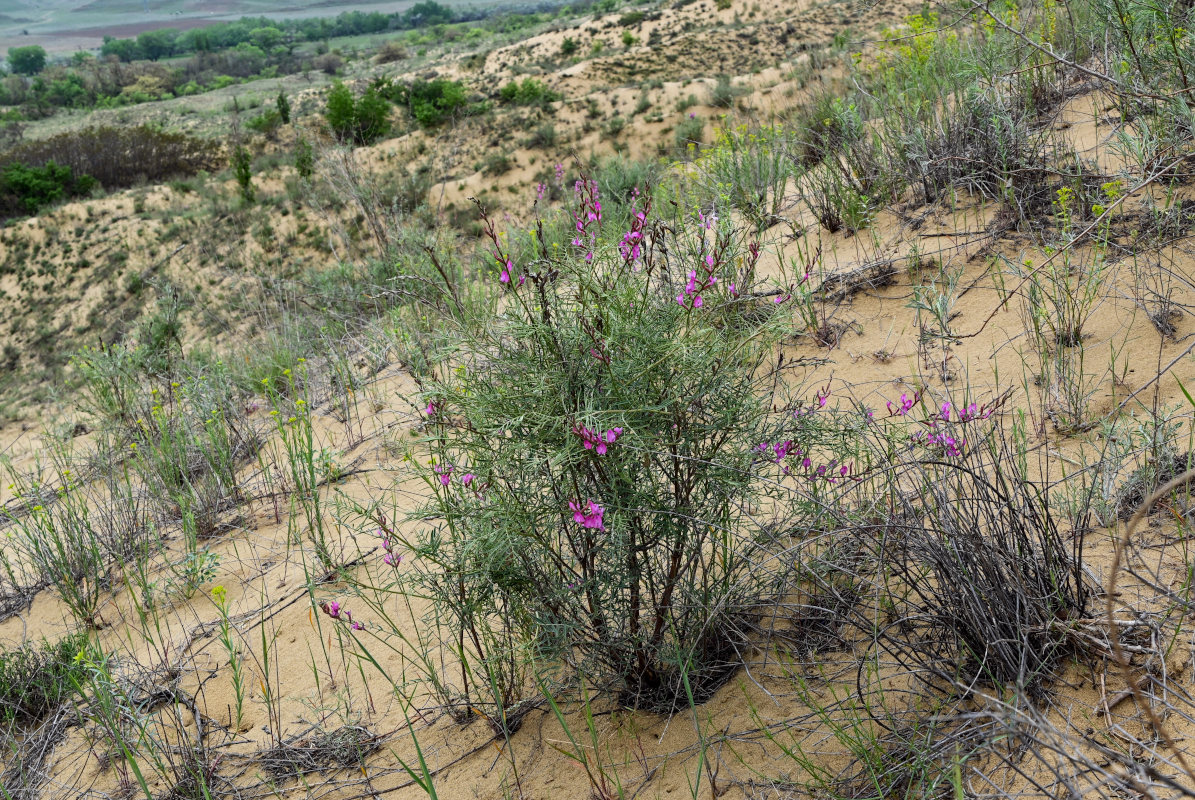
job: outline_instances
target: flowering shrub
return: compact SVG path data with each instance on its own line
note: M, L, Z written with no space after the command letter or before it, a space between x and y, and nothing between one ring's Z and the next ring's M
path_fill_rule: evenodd
M816 438L822 415L795 412L778 377L775 345L786 330L780 307L755 285L754 264L759 248L726 220L694 214L656 221L646 192L623 216L603 214L599 186L584 177L575 186L575 207L562 242L549 242L541 225L530 247L517 252L486 218L494 285L505 291L504 313L462 342L463 362L438 382L428 382L421 402L433 463L419 469L435 497L419 514L418 534L383 529L389 556L398 541L412 556L404 576L435 601L435 617L461 666L452 689L468 702L517 703L533 659L564 659L632 705L666 708L690 692L700 700L729 675L755 604L780 590L777 560L769 557L782 526L765 525L747 509L780 484L759 468L759 443ZM844 481L849 470L836 466L834 476Z

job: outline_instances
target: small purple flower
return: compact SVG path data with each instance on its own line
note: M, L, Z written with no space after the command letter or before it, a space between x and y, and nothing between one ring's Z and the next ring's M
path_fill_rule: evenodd
M592 500L587 501L586 505L582 506L580 502L570 500L568 504L569 510L573 512L573 520L584 528L600 530L605 530L603 521L604 509Z

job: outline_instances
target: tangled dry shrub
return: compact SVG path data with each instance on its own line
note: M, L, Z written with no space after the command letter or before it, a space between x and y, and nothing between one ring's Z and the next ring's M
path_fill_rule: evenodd
M159 182L217 168L223 161L218 143L179 133L170 133L148 125L134 127L94 126L75 131L67 131L47 138L22 142L0 154L0 166L16 163L40 167L51 161L70 168L75 176L86 175L98 180L107 189L132 186L142 182Z
M1069 623L1090 618L1093 589L1083 569L1083 536L1066 536L1052 510L1048 493L1027 477L1014 449L997 429L983 432L980 421L960 424L970 443L952 455L903 464L913 488L899 496L898 514L876 542L876 555L887 565L893 581L888 590L904 607L896 627L879 638L880 645L928 684L967 694L978 684L1013 690L1040 699L1059 662L1074 651L1076 640L1068 632Z

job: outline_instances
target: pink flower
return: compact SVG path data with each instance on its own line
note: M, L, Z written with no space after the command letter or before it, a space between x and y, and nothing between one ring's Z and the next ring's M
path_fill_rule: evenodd
M461 478L461 484L467 487L474 481L475 475L471 473L465 473Z
M911 398L906 394L901 395L899 405L894 408L893 404L889 400L887 407L891 416L903 416L909 413L909 412L918 401L920 397L920 393L915 393Z
M364 626L358 622L353 622L350 627L353 630L362 630Z
M454 468L452 465L441 466L437 465L434 470L441 484L446 487L449 485Z
M431 416L435 416L437 409L436 405L433 401L429 401L424 411L426 415Z
M584 448L588 450L594 450L599 455L605 455L608 451L607 445L615 442L622 432L623 428L613 428L601 433L584 426L574 426L573 433L582 439Z
M604 509L592 500L587 501L586 505L582 506L580 502L570 500L568 504L569 510L573 512L573 520L584 528L600 530L605 530L603 521Z

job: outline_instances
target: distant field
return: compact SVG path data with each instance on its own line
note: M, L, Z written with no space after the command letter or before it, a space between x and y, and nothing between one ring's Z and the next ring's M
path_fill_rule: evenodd
M105 36L129 37L146 30L164 27L187 29L246 16L265 16L279 19L331 16L348 11L365 11L391 13L408 9L417 0L389 0L345 2L334 0L287 0L283 3L258 0L0 0L0 53L11 46L39 44L52 54L63 54L99 47ZM448 6L501 6L500 0L443 0Z

